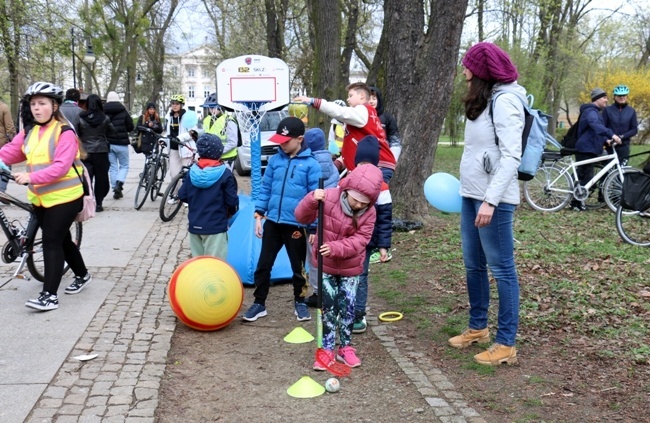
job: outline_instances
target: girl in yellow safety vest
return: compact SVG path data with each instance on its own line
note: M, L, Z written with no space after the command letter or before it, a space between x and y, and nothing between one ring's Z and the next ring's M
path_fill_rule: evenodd
M84 193L80 175L84 172L80 160L79 142L74 132L60 112L60 107L63 97L63 89L48 82L36 82L28 88L23 99L23 108L22 113L24 128L11 141L0 149L0 168L7 169L7 165L26 161L26 171L13 173L16 182L28 186L28 198L34 207L34 213L42 230L45 281L43 285L43 290L37 298L28 300L25 306L42 311L58 309L58 298L57 293L62 277L64 265L66 261L75 274L73 283L65 289L65 294L75 294L81 291L91 279L78 247L73 242L69 229L78 213L82 210Z

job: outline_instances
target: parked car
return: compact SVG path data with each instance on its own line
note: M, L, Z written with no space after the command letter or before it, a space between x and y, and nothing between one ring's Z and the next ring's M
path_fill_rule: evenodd
M269 138L276 132L278 125L282 119L288 116L288 111L283 110L279 111L271 111L266 113L260 121L261 159L263 172L266 167L269 159L278 151L279 145L270 141ZM240 176L246 176L250 175L251 169L251 160L250 133L242 132L242 146L238 147L238 152L235 164L235 169Z

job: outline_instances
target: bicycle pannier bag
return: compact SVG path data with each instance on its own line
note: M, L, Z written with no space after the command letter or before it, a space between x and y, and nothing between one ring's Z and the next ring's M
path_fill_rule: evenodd
M547 130L549 116L539 110L531 108L527 102L517 95L524 106L524 127L522 135L522 153L520 165L518 169L518 179L524 181L529 181L535 176L546 144L547 137L550 137ZM493 124L493 111L497 98L505 92L500 92L491 99L490 106L490 114ZM497 145L499 141L495 130L495 137Z
M83 187L84 196L83 197L83 208L78 214L75 219L76 222L82 222L86 221L95 216L96 208L96 202L93 191L92 184L88 175L88 171L82 163L83 173L84 177L82 178L73 164L73 168L79 177L82 183Z
M625 209L637 211L645 211L650 209L650 175L641 172L625 173L622 187L621 206Z

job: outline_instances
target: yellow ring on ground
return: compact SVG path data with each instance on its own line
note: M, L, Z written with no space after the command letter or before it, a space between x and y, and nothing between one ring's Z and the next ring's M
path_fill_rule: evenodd
M391 312L385 312L379 315L378 319L383 322L393 322L401 320L403 318L403 314L399 312L393 311L389 311Z

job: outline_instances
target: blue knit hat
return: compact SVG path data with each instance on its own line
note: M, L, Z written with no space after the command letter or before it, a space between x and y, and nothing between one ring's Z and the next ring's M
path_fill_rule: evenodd
M366 162L377 166L379 162L379 154L380 148L378 139L372 135L368 135L363 138L359 141L357 145L357 149L355 157L355 166L362 162Z
M313 128L306 131L304 135L304 139L312 152L316 151L325 150L325 135L323 131L319 128Z
M196 142L197 152L199 157L204 158L216 160L220 159L224 149L223 144L220 138L213 134L205 133L200 136Z

